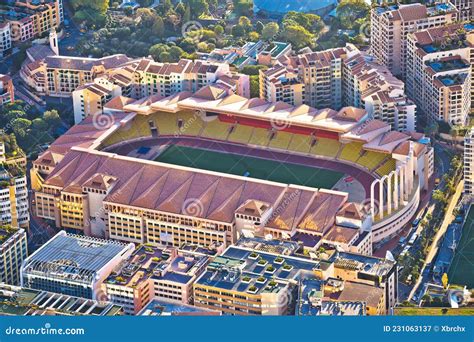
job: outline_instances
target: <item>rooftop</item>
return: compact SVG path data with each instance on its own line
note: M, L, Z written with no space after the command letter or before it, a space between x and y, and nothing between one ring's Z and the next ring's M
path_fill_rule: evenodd
M246 292L252 294L259 294L268 292L277 293L286 288L289 280L295 280L298 273L302 270L312 271L319 268L319 262L317 261L290 256L272 254L259 251L254 251L244 248L236 246L231 246L226 250L222 256L214 259L208 266L206 272L197 280L197 284L211 286L241 292Z
M133 244L126 244L111 240L105 240L89 237L69 234L64 231L61 231L48 241L39 249L26 259L23 267L25 272L31 273L64 279L68 279L89 284L94 278L99 271L108 265L119 255L123 255L130 249L135 248Z
M120 315L122 311L122 307L108 302L102 302L60 294L3 284L0 287L0 315L49 315L53 314L68 315L84 315L111 316Z
M176 248L170 248L162 246L158 246L140 245L126 261L125 261L106 279L106 283L122 285L130 287L136 286L143 281L148 279L165 280L186 284L196 276L208 260L207 256L178 251Z
M155 299L143 308L139 315L146 316L175 316L204 315L220 315L219 312L198 307L189 305L178 304Z

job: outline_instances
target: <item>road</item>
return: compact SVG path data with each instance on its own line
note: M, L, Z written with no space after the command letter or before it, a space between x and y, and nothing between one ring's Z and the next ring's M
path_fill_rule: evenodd
M439 244L447 229L449 224L454 220L453 212L457 205L462 194L464 183L463 181L460 181L457 186L454 194L449 204L447 209L442 223L430 247L430 249L425 259L423 266L421 270L421 275L413 287L408 299L411 300L416 292L417 293L420 284L424 283L429 280L430 269L432 265L433 260L437 253L439 248Z

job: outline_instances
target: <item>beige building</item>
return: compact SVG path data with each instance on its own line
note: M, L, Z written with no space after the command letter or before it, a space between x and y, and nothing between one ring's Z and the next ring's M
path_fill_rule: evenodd
M397 270L396 263L392 261L348 253L340 253L333 249L327 249L318 254L314 253L308 257L297 253L298 246L297 242L284 242L280 240L247 239L243 238L235 246L231 246L220 256L214 258L208 265L206 270L194 284L194 298L196 306L220 311L224 314L237 315L293 315L296 304L302 295L318 292L320 301L336 303L353 302L363 303L363 314L374 315L386 315L397 301ZM318 288L304 289L304 281L308 276L318 280ZM310 300L306 296L305 301Z
M426 5L417 3L408 5L393 5L373 7L371 11L371 54L376 58L377 62L388 67L391 72L397 76L405 76L405 65L407 58L407 38L408 34L425 29L442 26L453 22L456 18L457 14L457 10L450 2Z
M348 106L351 105L365 109L371 117L382 121L390 125L392 129L400 131L415 131L416 117L416 105L408 99L405 93L405 87L404 83L392 75L388 68L375 62L371 56L366 56L359 52L356 48L352 47L352 50L344 61L343 78L343 103Z
M139 313L143 308L153 300L161 300L179 305L186 305L193 304L193 296L192 285L198 276L205 270L209 257L205 255L182 251L174 248L160 246L140 245L129 258L117 267L111 275L105 280L103 287L108 299L113 303L123 306L125 313L131 315Z
M305 85L299 81L297 72L291 71L287 66L279 66L266 70L259 70L259 80L260 98L269 102L285 102L295 106L301 105L305 103Z
M43 0L39 1L25 0L15 1L14 15L4 15L3 20L9 22L11 27L11 40L14 42L23 42L43 36L51 30L59 27L63 20L63 9L62 0Z
M121 87L111 82L105 77L97 78L91 83L81 86L72 92L73 105L74 111L74 120L76 124L82 121L87 116L93 116L104 112L104 105L111 100L111 99L122 95L121 91Z
M436 121L442 120L451 124L466 124L470 109L474 101L474 90L471 85L474 80L472 73L472 66L474 62L474 28L468 24L457 23L447 26L420 31L409 35L407 44L408 50L406 86L408 95L417 103L419 111L426 115L429 120Z

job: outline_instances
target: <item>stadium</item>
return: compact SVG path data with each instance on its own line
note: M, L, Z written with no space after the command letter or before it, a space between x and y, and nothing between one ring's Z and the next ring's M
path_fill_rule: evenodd
M391 237L410 221L418 206L420 195L433 171L433 148L421 143L423 135L392 132L389 125L369 118L365 110L351 107L318 110L305 105L294 107L285 103L269 103L257 98L249 99L233 94L218 86L207 86L195 93L183 92L167 97L152 96L139 100L117 97L105 105L104 113L87 118L53 143L33 164L32 177L38 216L55 221L57 226L80 230L90 235L103 236L129 242L166 244L195 243L207 245L233 243L241 234L298 240L317 247L320 243L333 243L344 249L370 254L374 243Z

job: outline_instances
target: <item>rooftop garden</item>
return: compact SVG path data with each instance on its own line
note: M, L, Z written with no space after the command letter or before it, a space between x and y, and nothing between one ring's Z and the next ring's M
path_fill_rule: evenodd
M0 243L2 243L5 241L18 231L18 229L16 228L14 228L8 225L4 225L6 226L0 226Z

